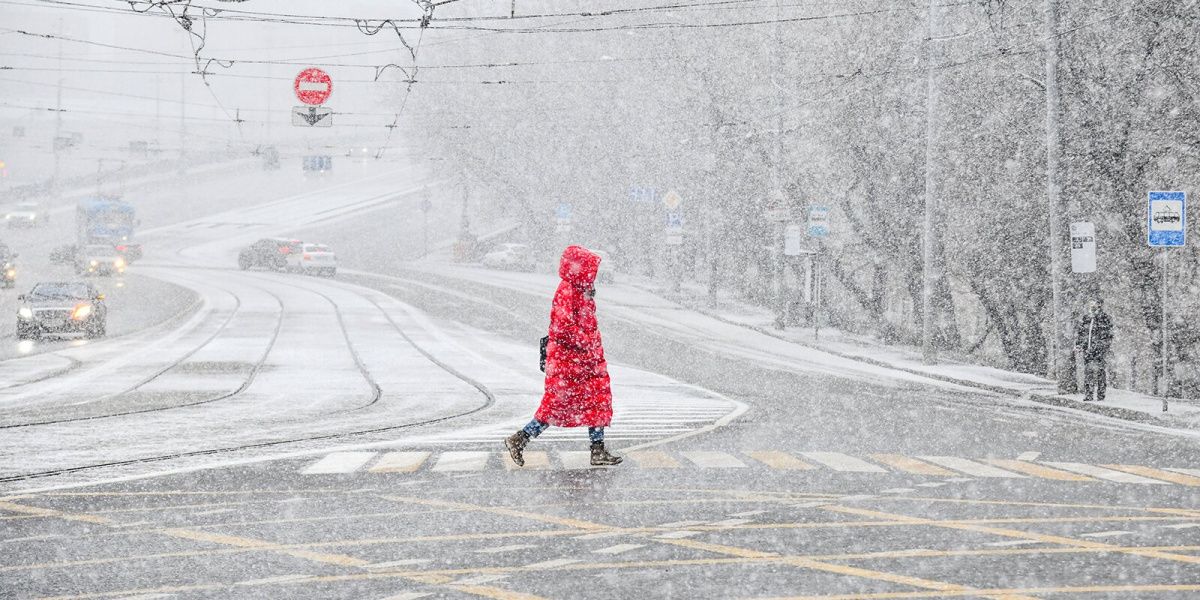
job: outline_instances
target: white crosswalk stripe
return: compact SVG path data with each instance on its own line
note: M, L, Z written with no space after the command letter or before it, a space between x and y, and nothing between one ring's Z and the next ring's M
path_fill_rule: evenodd
M696 465L703 468L745 468L747 465L733 456L724 452L714 451L693 451L689 452L680 452L684 457Z
M1114 482L1144 484L1168 485L1168 482L1148 478L1132 474L1087 464L1070 462L1043 462L1043 464L1060 469Z
M954 470L978 477L993 478L1026 478L1024 475L1000 469L996 467L956 457L942 456L919 456L920 459Z
M1018 470L1016 461L939 456L869 455L882 461L883 466L844 453L813 451L796 453L813 463L800 469L780 460L760 460L766 455L783 453L755 451L735 452L703 450L670 452L659 450L630 452L626 461L618 467L597 467L590 465L590 451L540 450L527 452L525 468L514 466L506 451L443 451L414 450L380 452L360 451L334 452L299 467L298 472L304 475L345 474L367 472L381 476L429 473L498 472L522 473L559 469L700 469L768 469L801 477L824 472L855 473L904 477L907 487L882 487L875 493L894 494L912 493L916 488L928 489L989 478L1050 480L1060 483L1068 481L1094 483L1098 480L1123 484L1156 485L1196 485L1189 476L1200 476L1200 470L1184 468L1156 468L1125 465L1104 466L1074 462L1030 462ZM933 465L962 473L971 477L944 477L946 470L937 475ZM929 472L915 471L908 463L928 462ZM937 481L915 482L913 477L937 477ZM749 513L730 517L753 516Z
M482 452L474 451L472 452L446 452L442 453L436 464L432 468L433 471L475 471L485 469L492 454L488 452Z
M874 473L886 473L887 471L879 466L845 454L833 452L802 452L803 456L811 460L822 464L836 471L847 472Z
M310 466L302 472L306 474L326 474L349 473L354 472L376 456L375 452L340 452L328 455Z

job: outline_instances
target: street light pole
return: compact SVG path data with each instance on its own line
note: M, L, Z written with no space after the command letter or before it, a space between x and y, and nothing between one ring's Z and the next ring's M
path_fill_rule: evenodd
M934 364L937 360L937 350L934 344L935 327L933 296L936 281L935 264L935 225L934 221L935 209L933 166L934 160L934 122L936 107L936 90L934 74L934 53L933 49L936 11L935 0L930 0L926 23L925 62L927 79L926 83L925 184L923 227L922 313L922 359L925 364Z
M1058 165L1061 141L1059 132L1058 113L1060 100L1058 84L1058 0L1045 0L1045 41L1046 127L1046 180L1049 227L1049 240L1052 304L1052 329L1050 337L1049 368L1050 375L1057 383L1059 393L1069 393L1074 391L1074 369L1068 369L1070 347L1065 316L1063 283L1065 264L1062 243L1064 232L1061 211Z

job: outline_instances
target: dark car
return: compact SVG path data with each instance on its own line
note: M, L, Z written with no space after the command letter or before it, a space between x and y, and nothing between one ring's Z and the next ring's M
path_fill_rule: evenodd
M301 252L302 242L298 240L283 238L265 238L256 242L239 252L238 265L243 270L254 268L266 268L278 270L286 269L289 255Z
M40 282L27 294L19 296L20 305L18 309L16 331L18 339L35 339L48 334L82 333L90 338L103 337L106 333L107 308L103 302L104 296L90 282Z

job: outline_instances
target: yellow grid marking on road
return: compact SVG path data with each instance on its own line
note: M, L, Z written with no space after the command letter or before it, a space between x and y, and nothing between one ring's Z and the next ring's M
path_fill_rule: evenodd
M1193 487L1200 487L1200 477L1140 466L1130 465L1101 465L1107 468L1155 479L1163 480L1182 485Z
M819 507L828 511L880 518L891 518L899 522L992 534L1007 537L1076 547L1102 549L1108 551L1193 564L1200 564L1200 556L1193 556L1114 545L1060 536L993 527L977 524L948 521L942 521L834 505Z
M543 470L551 468L550 461L548 452L542 451L528 451L523 453L524 462L524 466L517 466L509 457L505 456L503 460L506 469L510 471L517 470Z
M634 452L629 452L626 456L633 460L638 467L647 468L678 468L682 465L667 453L659 451L638 451Z
M752 451L745 453L750 457L765 464L772 469L789 470L812 470L817 468L815 466L803 461L788 453L779 451Z
M58 518L67 520L92 523L97 524L109 524L113 522L111 519L87 514L73 514L51 509L36 507L8 502L0 501L0 510L19 513L23 515L30 516L53 518Z
M950 477L958 476L959 474L938 466L902 455L892 454L871 454L869 458L905 472L923 475Z
M772 561L802 568L880 581L884 581L921 588L936 590L967 591L973 589L961 585L844 565L832 564L799 556L781 556L777 554L719 544L715 544L684 539L656 539L655 541L672 545L750 559L768 559ZM999 598L1002 596L986 595L986 597ZM1014 598L1008 595L1003 598Z
M584 530L609 530L614 528L603 525L580 520L500 507L493 507L450 501L388 495L380 495L381 498L392 501L448 508L457 508L463 510L488 513L549 523Z
M416 452L387 452L368 471L375 473L405 473L414 472L420 468L432 453L425 451L418 451Z
M1025 461L1002 459L985 459L988 463L1025 474L1046 479L1065 481L1092 482L1097 480L1087 476L1048 467Z
M1013 597L1017 594L1067 594L1102 593L1167 592L1200 591L1200 584L1152 584L1138 585L1101 585L1066 587L1051 587L996 589L986 589L954 591L887 592L776 597L760 598L756 600L895 600L908 599L966 597L984 595L995 597Z

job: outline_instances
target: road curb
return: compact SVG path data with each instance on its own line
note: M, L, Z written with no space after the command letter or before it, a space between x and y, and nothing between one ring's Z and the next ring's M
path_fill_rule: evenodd
M934 373L930 373L893 364L886 361L838 351L815 344L788 338L764 327L734 321L699 307L691 306L687 308L727 324L745 328L787 342L850 360L920 376L935 380L992 392L1012 397L1059 407L1070 408L1113 418L1137 422L1171 426L1177 425L1173 421L1135 410L1089 402L1084 402L1056 394L1044 394L1036 392L1025 392L1009 388Z

